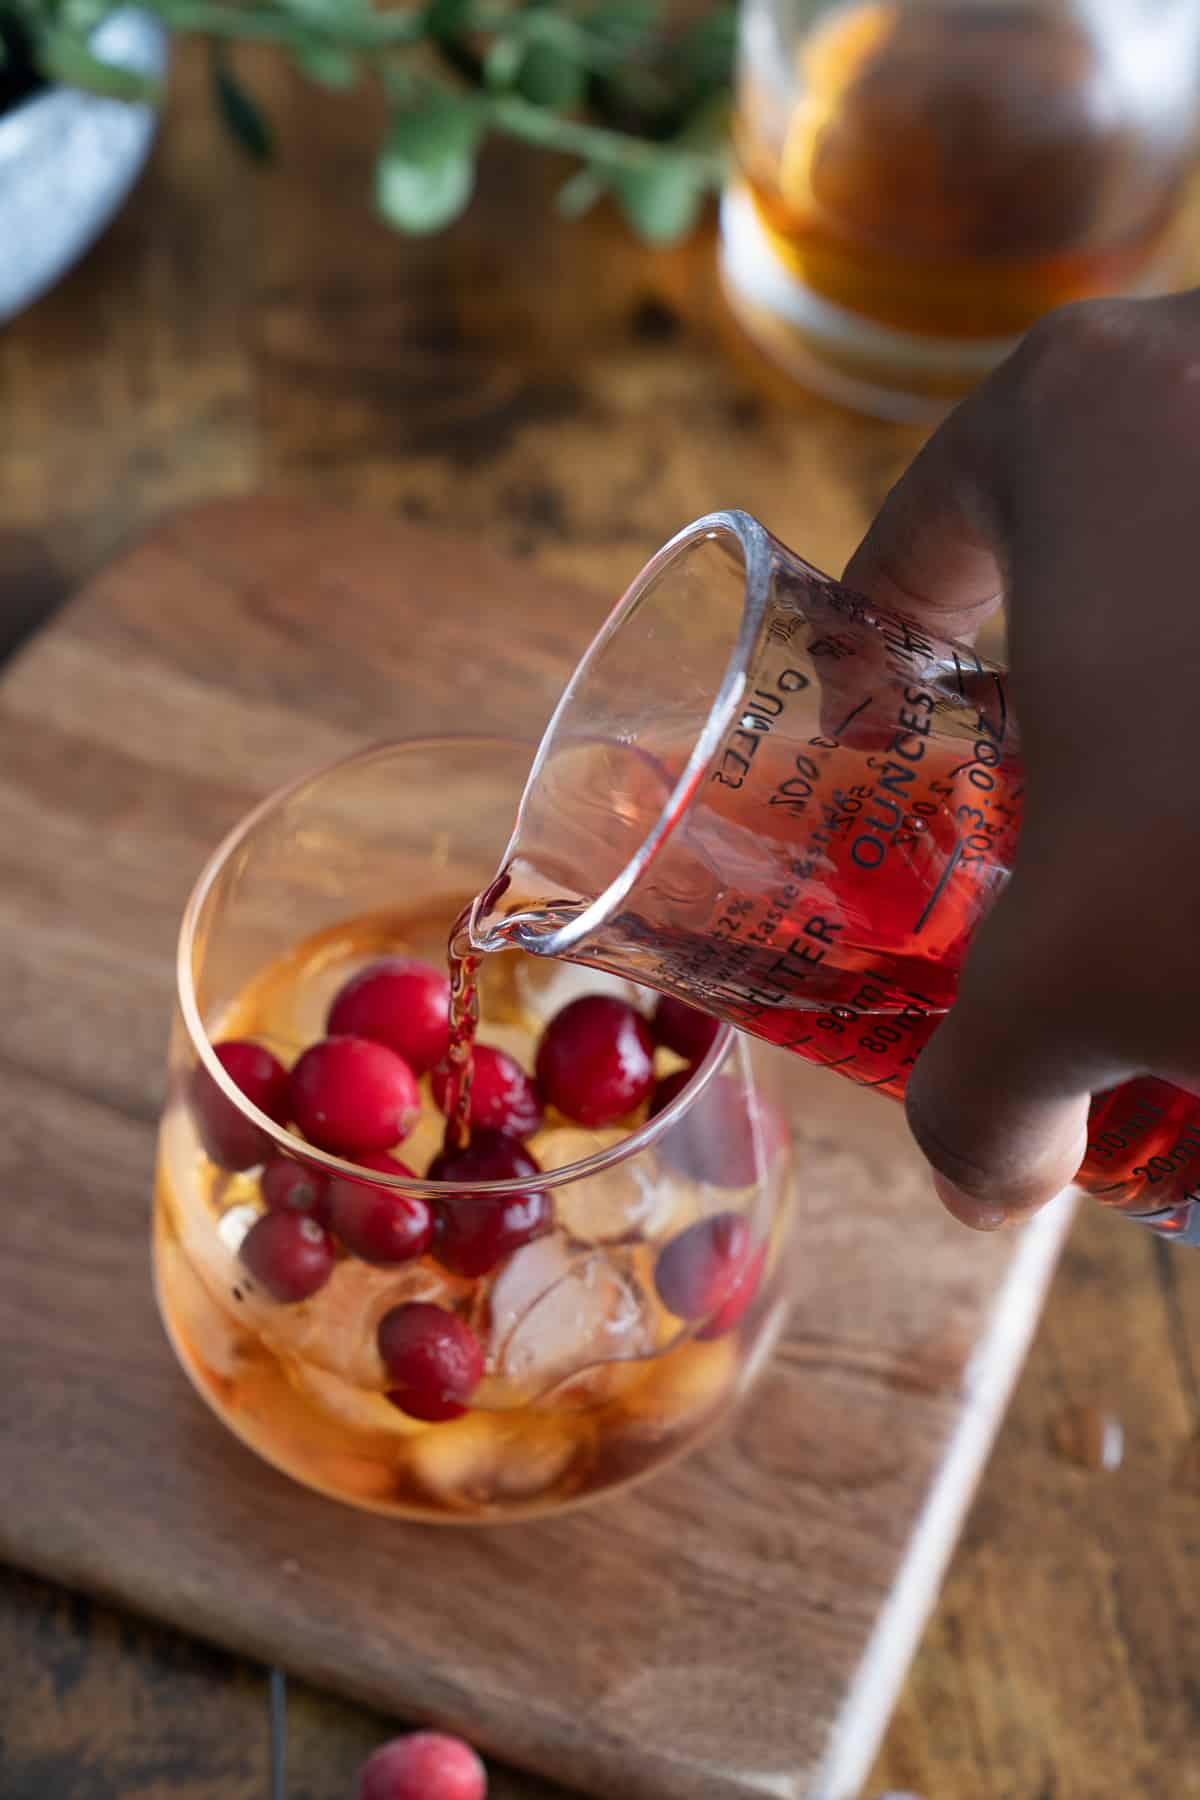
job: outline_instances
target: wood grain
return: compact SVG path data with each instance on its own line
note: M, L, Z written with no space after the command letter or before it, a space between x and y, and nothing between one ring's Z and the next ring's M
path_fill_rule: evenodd
M1152 1800L1200 1795L1200 1612L1200 1498L1176 1486L1179 1464L1196 1431L1200 1332L1200 1268L1135 1230L1112 1229L1117 1222L1085 1209L1079 1215L1030 1361L875 1772L874 1788L911 1788L934 1799L963 1794L995 1800ZM1053 1423L1068 1402L1115 1409L1126 1430L1125 1458L1115 1473L1092 1473L1065 1462L1050 1448Z
M781 384L742 354L715 289L712 226L681 249L658 253L635 244L607 210L570 227L555 222L552 197L565 170L547 158L499 152L486 160L471 216L434 240L399 239L370 213L368 160L381 123L370 91L348 103L295 80L280 60L250 53L238 61L275 125L280 151L275 171L257 175L228 148L209 108L204 56L177 57L166 129L135 198L88 259L0 341L0 389L14 427L0 442L0 483L6 523L41 533L71 577L89 575L133 529L183 500L259 487L337 499L477 534L550 570L614 591L664 535L713 506L744 505L817 562L839 562L919 441L914 432L867 424Z
M180 500L263 485L307 497L335 494L399 515L467 529L554 573L614 588L668 529L712 504L744 503L815 560L836 567L915 448L914 434L861 421L787 390L728 335L714 294L708 241L660 256L642 251L606 219L541 230L551 174L540 161L508 154L489 163L482 201L459 229L429 244L395 239L371 221L364 205L376 122L367 106L316 94L268 58L246 57L244 71L271 112L282 148L275 171L255 175L229 150L211 116L202 46L176 56L166 127L132 203L83 266L0 338L1 435L0 645L18 638L134 531ZM1200 1258L1165 1260L1137 1233L1084 1215L1061 1268L1047 1317L873 1778L873 1788L910 1788L933 1800L1118 1800L1197 1791L1196 1501L1170 1487L1175 1461L1199 1424L1195 1378ZM93 1604L57 1598L21 1577L0 1575L0 1667L15 1674L0 1692L0 1795L44 1800L37 1746L60 1754L54 1773L67 1800L225 1800L232 1751L249 1756L259 1794L265 1744L258 1675L242 1672L252 1704L228 1701L229 1662ZM325 1696L292 1703L303 1747L290 1800L334 1800L379 1721ZM1125 1465L1115 1476L1088 1477L1053 1458L1045 1434L1064 1398L1095 1400L1119 1411L1130 1435ZM40 989L35 970L5 996L36 1037ZM89 1677L59 1701L53 1669L86 1655ZM65 933L48 954L47 972L83 953ZM535 1792L530 1778L495 1776L503 1797ZM124 1022L118 984L102 1022ZM183 1745L167 1777L154 1767Z
M22 1574L9 1573L0 1625L0 1663L6 1676L0 1763L0 1793L8 1800L264 1800L271 1787L264 1673L199 1641L113 1611L82 1595ZM286 1763L288 1800L349 1800L356 1770L369 1753L397 1730L395 1721L294 1682L289 1691ZM493 1766L489 1771L489 1800L568 1800L563 1791L532 1776Z
M536 731L606 601L415 527L283 501L228 501L178 514L105 574L12 665L0 697L0 981L22 1001L0 1024L14 1130L0 1156L7 1186L33 1202L13 1219L0 1286L0 1348L12 1378L0 1406L0 1549L8 1557L395 1712L454 1724L497 1753L604 1795L722 1800L770 1792L850 1800L882 1728L1030 1331L1066 1213L977 1247L937 1208L896 1106L795 1063L785 1066L798 1143L796 1322L750 1403L715 1447L609 1506L518 1529L444 1532L351 1518L259 1465L200 1408L169 1361L148 1293L142 1223L176 920L206 849L264 788L320 758L399 728ZM479 635L490 610L521 608L522 631L504 643Z

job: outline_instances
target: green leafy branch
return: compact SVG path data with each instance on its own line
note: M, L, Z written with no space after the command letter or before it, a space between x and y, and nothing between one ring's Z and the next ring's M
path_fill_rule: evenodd
M273 133L261 107L234 68L238 43L276 44L314 83L350 94L367 81L379 82L387 96L389 123L375 169L375 201L382 215L402 232L432 233L452 221L471 200L479 149L489 136L505 137L572 158L577 166L559 191L560 210L573 217L610 195L640 236L662 244L688 233L723 171L735 14L727 0L680 28L666 23L662 0L432 0L402 8L373 7L368 0L141 0L173 32L209 40L215 98L222 118L247 153L262 160L272 153ZM142 79L95 58L89 39L114 0L0 0L0 44L16 30L45 77L126 99L154 98Z

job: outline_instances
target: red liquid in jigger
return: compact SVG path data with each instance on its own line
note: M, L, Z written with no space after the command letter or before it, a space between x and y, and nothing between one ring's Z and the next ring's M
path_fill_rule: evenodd
M957 746L926 740L918 769L906 771L886 731L862 734L861 746L825 738L760 749L754 763L761 801L754 815L758 864L752 887L725 887L707 918L664 923L640 915L637 889L613 929L620 956L606 956L603 935L578 957L676 992L754 1035L882 1093L900 1098L915 1061L954 998L971 935L1012 863L1024 797L1020 764L986 732ZM1094 1098L1081 1186L1103 1202L1139 1214L1165 1213L1200 1193L1200 1098L1155 1077L1135 1079ZM706 792L708 817L691 821L710 867L734 868L733 847L748 823L739 794L730 793L724 814L718 767ZM492 927L497 940L515 937L514 921L568 917L575 908L527 902Z
M767 1040L891 1096L902 1097L911 1067L954 998L971 934L989 899L979 859L985 837L1005 864L1011 865L1021 814L1023 788L1019 769L970 760L913 784L911 806L878 869L892 868L886 883L873 878L848 858L840 860L823 909L808 904L781 919L775 948L763 954L759 989L769 1000L782 993L782 1004L753 1004L737 1022ZM1088 1153L1077 1181L1097 1199L1136 1212L1155 1212L1182 1204L1200 1189L1200 1099L1160 1079L1144 1076L1097 1096L1090 1111ZM869 801L863 804L869 820L857 843L878 845ZM990 767L996 785L981 792L970 777ZM844 814L840 831L847 844L854 841L855 823ZM858 952L867 971L838 965ZM955 831L955 816L965 807L968 815ZM814 988L823 1003L814 1010Z
M756 1035L873 1089L900 1098L915 1061L953 1000L982 898L970 863L956 854L943 810L928 831L922 851L898 855L891 884L869 889L852 864L831 884L821 907L807 905L781 917L774 945L748 956L743 982L762 998L745 1000L735 1021ZM1200 1099L1160 1079L1145 1076L1096 1097L1090 1112L1088 1154L1077 1180L1098 1199L1139 1213L1180 1205L1200 1188ZM883 955L855 942L855 925L870 907L871 938L890 946ZM1017 776L1002 829L1014 845L1021 811ZM930 801L938 784L935 778L914 791L914 801ZM858 953L864 967L840 967L837 959ZM925 948L925 933L939 944L937 951ZM737 921L726 916L725 931ZM954 779L961 792L961 769Z

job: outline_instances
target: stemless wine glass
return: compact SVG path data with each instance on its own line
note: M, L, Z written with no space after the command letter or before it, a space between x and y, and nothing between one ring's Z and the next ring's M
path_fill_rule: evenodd
M763 1361L784 1316L790 1142L781 1110L762 1089L775 1061L726 1027L693 1016L703 1042L655 1048L655 1095L617 1123L591 1130L548 1109L527 1145L541 1172L464 1185L420 1179L442 1143L432 1070L419 1076L419 1121L394 1150L409 1171L376 1155L368 1167L309 1142L293 1128L286 1071L325 1030L330 1003L348 978L384 955L405 954L444 970L448 930L495 867L529 771L531 747L508 741L445 738L373 748L295 784L262 805L219 847L199 879L182 922L168 1099L161 1128L154 1231L157 1293L167 1332L193 1384L230 1429L275 1466L325 1494L398 1517L488 1521L546 1512L620 1486L683 1451L729 1409ZM570 999L598 989L627 998L648 1017L654 996L626 981L516 953L483 960L479 1042L505 1050L530 1071L541 1027ZM479 1358L467 1390L436 1420L398 1404L387 1320L446 1331ZM341 1226L362 1196L432 1227L390 1247ZM446 1219L491 1244L482 1255L449 1254ZM518 1220L517 1230L471 1231L478 1220ZM231 1059L229 1041L251 1046Z

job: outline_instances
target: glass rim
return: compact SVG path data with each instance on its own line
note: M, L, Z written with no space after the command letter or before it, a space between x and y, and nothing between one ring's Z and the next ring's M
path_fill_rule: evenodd
M185 905L176 948L176 996L187 1035L199 1062L224 1097L252 1122L279 1152L315 1167L330 1176L430 1199L471 1196L500 1198L561 1187L611 1168L653 1144L688 1111L715 1076L736 1035L734 1027L722 1023L712 1045L678 1094L660 1112L613 1145L578 1161L532 1175L457 1183L364 1169L362 1165L322 1150L283 1127L254 1105L230 1077L217 1057L197 1004L192 968L199 919L213 886L233 855L273 813L305 791L343 772L407 752L442 750L453 746L482 752L533 748L527 740L495 734L444 734L377 742L299 775L258 802L220 841L204 863Z
M563 957L607 923L654 862L702 784L743 701L754 650L762 630L769 597L775 540L762 523L742 509L712 511L683 527L653 554L621 597L581 657L543 733L519 804L516 824L501 866L509 863L518 845L526 796L542 768L552 737L599 657L645 598L647 591L675 563L701 543L721 537L734 540L741 554L743 573L743 611L716 694L683 769L656 819L621 871L585 909L551 932L515 933L518 946L552 957ZM478 914L473 908L471 922L472 937Z

